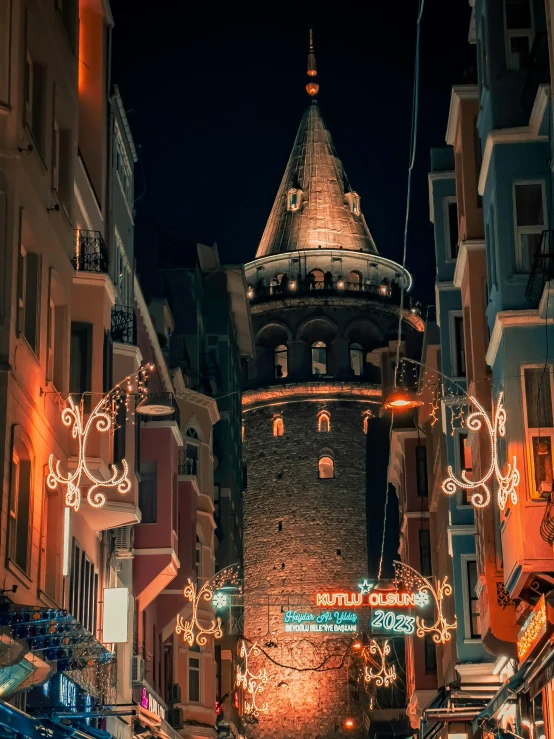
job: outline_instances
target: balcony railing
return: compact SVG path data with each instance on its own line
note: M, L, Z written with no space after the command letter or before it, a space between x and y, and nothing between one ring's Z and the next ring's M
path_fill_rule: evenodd
M259 284L249 287L247 293L249 300L253 303L282 298L292 298L302 295L333 295L337 296L346 295L353 297L357 295L367 297L371 296L377 299L400 304L401 286L395 281L384 280L379 283L366 281L350 282L335 278L320 281L305 279L301 281L290 280L284 284L273 284L269 286Z
M125 344L137 346L137 326L134 308L130 306L115 305L112 309L111 318L111 336L113 341Z
M188 476L196 476L197 473L198 461L197 457L193 456L189 453L187 449L182 449L179 456L178 473L179 475Z
M538 308L546 283L554 278L554 230L546 230L542 232L541 244L534 257L531 272L526 289L526 298L533 308Z
M108 269L108 251L100 231L76 230L74 238L74 255L71 261L75 270L80 271L100 273L107 273Z

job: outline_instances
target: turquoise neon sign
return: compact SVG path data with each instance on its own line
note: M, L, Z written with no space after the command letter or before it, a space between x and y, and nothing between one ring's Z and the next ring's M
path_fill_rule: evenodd
M399 613L395 611L386 611L379 609L372 612L370 623L372 633L378 632L390 634L401 634L410 635L414 633L415 629L415 617L403 613Z
M354 613L346 611L327 611L317 614L309 612L288 611L284 613L283 621L286 632L330 632L334 633L357 632L358 628L358 615Z

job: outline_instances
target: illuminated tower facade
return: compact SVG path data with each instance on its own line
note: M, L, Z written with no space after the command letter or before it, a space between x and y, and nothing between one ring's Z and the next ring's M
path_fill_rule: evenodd
M244 496L244 637L258 643L263 652L252 664L253 670L265 668L269 678L262 695L255 696L259 712L250 728L254 737L277 739L293 736L324 739L339 734L366 735L368 699L348 654L354 633L290 631L291 612L319 614L315 601L316 592L353 591L360 580L368 575L367 500L371 501L371 479L367 467L368 440L381 408L383 389L391 385L400 317L404 342L416 341L424 326L420 316L406 308L400 313L401 288L410 289L411 277L401 266L379 255L360 206L360 196L351 188L317 104L315 58L311 47L308 65L310 103L303 117L277 196L254 260L245 266L255 339L255 358L249 364L243 397L244 453L248 481Z

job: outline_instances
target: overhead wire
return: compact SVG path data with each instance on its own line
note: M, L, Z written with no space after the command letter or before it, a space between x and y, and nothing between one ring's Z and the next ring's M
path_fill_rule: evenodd
M403 270L406 270L409 218L410 214L412 176L416 157L419 103L419 80L421 33L421 22L424 8L425 0L419 0L419 5L416 26L416 36L412 106L409 161L407 184L406 206L404 230L402 264ZM394 379L394 384L396 388L400 359L400 349L402 333L402 323L404 308L405 281L401 283L400 298ZM384 557L386 536L387 512L389 501L389 485L387 476L384 510L381 550L378 571L378 580L381 579ZM394 418L394 411L392 411L389 432L389 466L391 461L392 437Z

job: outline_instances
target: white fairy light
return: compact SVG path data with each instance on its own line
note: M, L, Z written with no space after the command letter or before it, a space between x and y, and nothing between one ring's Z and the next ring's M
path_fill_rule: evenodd
M114 428L122 396L125 395L125 407L128 412L128 393L132 392L135 382L137 386L137 393L142 400L146 395L147 370L153 367L148 365L127 377L106 394L95 407L86 421L83 405L76 406L71 394L68 399L69 406L63 409L61 416L63 425L71 428L71 436L78 441L78 454L76 469L65 477L62 473L60 460L55 461L53 453L49 458L49 472L47 478L47 486L53 490L59 485L66 486L65 504L77 512L80 507L82 496L81 492L82 484L87 480L91 483L88 487L86 498L91 508L101 508L106 503L106 495L99 489L116 488L118 493L125 494L131 490L131 482L128 477L128 462L122 459L120 470L115 464L110 465L112 474L107 480L96 477L88 465L87 456L87 444L90 432L94 430L100 433L106 433Z
M227 583L238 588L238 569L236 563L220 571L198 589L194 582L188 579L188 583L183 592L185 598L191 603L192 611L190 618L186 619L177 613L175 631L177 635L183 634L183 639L191 648L196 640L197 646L205 646L208 641L208 636L213 636L215 640L222 638L223 634L221 617L216 617L207 628L199 622L198 615L199 604L202 600L208 603L214 603L215 591Z
M269 714L269 707L267 702L260 706L257 703L257 697L264 693L264 687L270 679L265 668L260 669L259 673L253 673L250 668L249 661L250 658L260 656L261 651L255 642L249 649L246 642L242 639L240 649L239 656L244 660L242 665L237 665L235 687L242 688L245 693L250 698L244 700L244 714L257 718L261 714Z
M457 620L455 616L453 622L448 622L443 613L443 601L445 597L452 595L452 588L446 576L441 580L437 580L434 588L429 580L407 564L394 560L395 578L397 586L402 582L407 589L417 588L419 599L424 595L433 599L436 613L434 622L430 625L426 624L425 620L417 615L416 620L416 635L421 638L430 633L435 644L443 644L451 640L451 632L457 628Z
M470 414L466 420L466 425L469 430L475 432L480 430L484 422L489 434L491 461L488 469L480 479L474 481L469 479L465 470L461 470L461 479L454 475L452 466L448 466L448 476L442 483L442 491L448 495L453 495L460 489L474 491L470 501L475 508L485 508L491 500L490 482L495 475L498 486L497 504L500 510L504 510L509 498L512 504L517 504L518 498L516 489L520 480L520 475L515 454L512 463L508 463L506 475L503 475L500 469L498 455L498 439L506 436L506 413L503 403L503 393L500 393L494 416L494 426L485 410L473 396L468 396L471 403L476 406L478 410Z
M364 680L368 683L375 681L376 687L389 687L397 678L395 665L387 666L386 658L390 653L391 649L389 641L385 639L382 648L376 640L371 640L368 648L364 649L363 656L366 661L369 661L367 651L373 656L378 654L378 670L374 671L372 667L365 665L364 674Z

